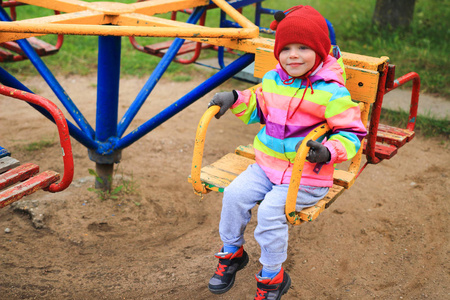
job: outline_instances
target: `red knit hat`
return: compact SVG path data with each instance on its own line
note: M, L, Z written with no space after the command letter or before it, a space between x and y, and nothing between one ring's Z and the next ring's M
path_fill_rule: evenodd
M286 10L284 13L280 11L274 14L275 19L270 25L271 29L276 31L274 50L274 55L277 60L279 60L279 55L281 51L286 45L294 43L300 43L314 50L316 54L316 61L314 67L310 70L315 70L320 63L325 60L329 53L331 48L331 44L329 36L327 24L325 18L316 10L310 6L299 5Z

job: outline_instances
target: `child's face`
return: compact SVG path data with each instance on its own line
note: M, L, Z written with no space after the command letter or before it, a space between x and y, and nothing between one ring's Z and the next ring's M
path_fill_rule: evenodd
M281 65L288 74L293 77L299 77L307 73L314 66L316 57L314 50L302 44L296 43L286 45L281 51L279 55L279 61Z

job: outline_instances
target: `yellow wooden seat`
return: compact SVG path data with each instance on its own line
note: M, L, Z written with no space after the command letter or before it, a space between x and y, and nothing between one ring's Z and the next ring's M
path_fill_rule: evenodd
M299 187L303 166L309 149L304 142L299 148L294 163L293 171L286 201L286 217L291 224L296 225L314 220L346 190L351 187L362 169L361 164L363 151L373 152L373 147L378 155L376 159L389 158L396 153L396 149L408 141L414 136L414 132L409 130L396 128L378 124L388 69L388 57L382 57L378 58L348 53L343 53L343 57L347 79L346 86L350 93L353 101L358 102L361 112L361 120L368 128L367 140L371 142L363 141L363 145L352 160L344 167L337 166L334 173L334 183L325 198L321 200L315 205L296 212L295 208L297 193ZM219 110L219 106L212 106L205 113L199 123L197 130L191 174L188 180L192 183L195 192L204 194L210 191L217 191L222 192L227 185L251 164L254 163L254 151L252 145L242 145L237 147L234 153L229 153L212 164L202 168L202 158L207 127L211 119ZM268 71L274 68L277 62L273 56L272 49L257 48L255 55L255 77L261 77ZM328 124L322 124L305 137L304 141L315 140L324 135L329 129ZM372 106L379 106L371 116L371 123L376 124L376 127L369 125L369 114ZM387 154L383 153L387 149L393 150ZM256 89L256 85L250 89Z

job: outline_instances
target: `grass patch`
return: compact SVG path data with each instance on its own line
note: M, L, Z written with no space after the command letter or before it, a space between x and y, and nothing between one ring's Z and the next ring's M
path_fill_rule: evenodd
M110 190L98 189L94 187L87 188L87 190L96 194L98 198L102 201L109 200L120 200L120 202L124 202L126 200L131 200L136 206L140 206L142 204L130 196L139 196L139 185L132 174L130 177L127 177L123 174L117 179L113 181L114 174L119 173L119 165L114 171L113 177L112 175L107 179L109 184L112 188ZM104 179L99 176L96 171L92 169L87 169L90 175L94 176L96 182L99 182L102 186L104 183Z
M41 140L39 141L30 143L22 147L26 151L32 152L35 151L39 151L46 148L50 148L54 146L56 143L55 141L51 140Z

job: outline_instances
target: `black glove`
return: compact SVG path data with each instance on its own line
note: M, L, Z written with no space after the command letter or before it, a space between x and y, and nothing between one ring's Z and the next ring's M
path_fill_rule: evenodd
M216 93L213 98L208 104L208 108L211 106L216 105L220 106L220 108L219 112L215 115L216 119L218 119L234 104L238 97L238 95L236 91L231 91L233 92L226 92Z
M331 159L331 155L329 151L325 146L318 142L311 140L309 140L306 145L311 148L310 149L306 158L309 162L314 163L318 163L327 162ZM302 142L301 140L300 142L298 142L295 148L296 152L297 152Z
M328 148L324 146L324 145L316 141L310 140L309 140L306 145L311 148L310 149L306 158L309 162L314 163L325 163L329 161L331 157L331 153L329 152Z

